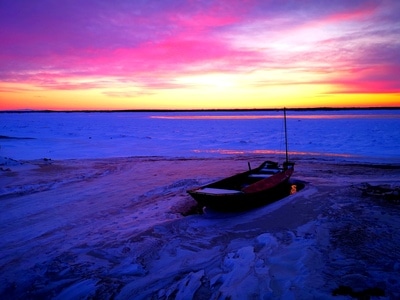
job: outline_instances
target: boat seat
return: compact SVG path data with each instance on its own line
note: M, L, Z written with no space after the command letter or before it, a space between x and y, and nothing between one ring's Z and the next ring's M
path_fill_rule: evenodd
M212 194L218 195L219 194L237 194L242 192L238 190L223 189L215 188L204 188L198 191L199 193Z
M251 174L247 177L252 178L267 178L271 176L273 174Z
M275 174L280 172L280 170L278 169L272 169L264 168L260 170L260 173L267 174Z

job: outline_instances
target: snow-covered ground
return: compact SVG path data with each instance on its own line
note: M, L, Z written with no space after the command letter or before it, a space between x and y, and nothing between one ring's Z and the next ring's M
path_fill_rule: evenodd
M262 299L344 299L372 295L379 299L400 299L400 206L390 199L398 199L400 180L399 156L392 148L399 140L396 114L386 112L385 117L353 117L359 131L347 129L350 119L330 116L325 119L332 128L316 128L313 116L289 119L290 132L292 136L304 131L303 137L313 141L306 150L307 141L291 142L291 149L298 151L290 156L297 163L293 179L304 184L304 189L275 203L246 212L230 213L214 212L206 209L204 214L187 214L195 203L185 190L246 169L248 160L254 166L266 159L280 159L279 148L261 146L255 136L270 129L259 129L260 121L282 127L280 118L240 118L238 123L229 113L227 118L189 119L189 123L183 122L182 116L166 119L164 114L158 113L162 118L149 118L148 114L138 123L126 121L125 129L119 127L120 123L93 121L78 125L76 117L64 118L64 114L45 114L46 123L34 114L7 115L9 123L3 125L0 162L0 299ZM352 145L335 146L341 136L369 138ZM246 144L239 142L246 137L239 134L245 127L251 132ZM318 134L327 134L330 138L315 146ZM193 135L194 126L203 122L199 130L203 137ZM359 143L373 147L357 154ZM119 136L133 130L131 137ZM174 127L177 134L165 134ZM291 124L303 124L295 130ZM11 137L36 139L10 139ZM275 138L262 140L266 143ZM145 141L135 144L136 139Z
M307 183L304 189L286 198L265 207L242 213L223 213L206 210L205 214L183 216L195 202L185 193L187 189L220 177L243 170L249 161L255 164L264 158L255 156L235 156L227 158L203 159L197 158L185 159L137 157L133 158L17 162L4 159L8 170L1 173L0 228L1 232L0 251L0 294L2 299L31 298L81 299L102 298L131 299L260 299L339 299L332 294L342 286L361 293L385 293L380 299L395 299L400 297L400 207L379 196L363 196L362 190L366 183L376 186L388 185L394 188L400 186L400 166L356 164L302 158L298 161L295 179Z

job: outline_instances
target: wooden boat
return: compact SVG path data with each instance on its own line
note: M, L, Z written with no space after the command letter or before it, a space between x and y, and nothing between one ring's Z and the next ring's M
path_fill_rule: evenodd
M282 188L289 180L294 171L294 163L288 160L287 134L286 125L286 110L284 110L285 135L286 155L286 161L280 166L277 162L269 161L265 161L258 168L251 169L249 164L249 170L218 181L207 185L188 190L188 192L198 203L200 207L207 207L218 210L242 210L263 205L276 200L276 194L280 192Z

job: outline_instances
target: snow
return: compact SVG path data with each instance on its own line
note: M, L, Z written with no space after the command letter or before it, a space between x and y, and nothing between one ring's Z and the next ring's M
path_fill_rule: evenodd
M278 118L243 119L244 124L234 125L231 119L192 120L191 126L203 121L202 138L193 136L193 149L190 145L190 130L185 131L180 119L149 119L147 113L139 123L129 123L122 129L115 120L100 126L96 115L87 114L90 122L78 124L74 114L61 114L45 114L46 123L34 114L11 114L6 116L13 126L3 124L2 136L35 137L35 140L2 139L0 151L0 273L0 294L2 299L35 298L78 299L108 298L127 299L347 299L351 296L333 296L341 286L361 294L374 289L386 294L376 299L395 299L400 297L399 253L400 245L399 206L376 195L363 195L365 183L396 188L400 186L400 167L398 154L394 155L391 149L383 153L384 163L379 162L379 148L367 149L358 157L348 144L334 154L345 152L352 156L313 155L314 147L291 157L297 162L293 179L305 184L305 188L292 195L266 206L246 212L223 213L205 209L203 214L186 215L195 203L187 190L247 169L247 161L255 166L265 160L281 158L275 147L266 155L254 152L258 147L233 148L240 125L256 132L259 122L282 121ZM227 155L206 151L219 148L213 142L201 148L203 152L191 152L204 142L206 131L223 124L237 133L224 137L229 148L243 153ZM380 128L397 122L396 112L385 112L382 123L377 122L376 114L354 118L370 124L358 124L366 132L357 134L367 136L370 128ZM138 138L152 134L151 143L145 138L142 150L126 152L134 138L121 138L115 143L116 136L131 131ZM152 120L158 120L161 127L171 121L182 130L182 135L163 136L155 130ZM325 120L352 136L342 116ZM113 136L114 142L109 144L104 137L96 151L90 142L102 136ZM162 145L160 149L149 148L146 156L140 152L153 143ZM174 143L182 137L183 148L172 151ZM389 140L388 136L396 137L398 133L385 131L382 141ZM303 114L300 124L314 119ZM225 132L214 129L216 136L223 136ZM92 140L81 139L90 133ZM68 131L77 135L68 139ZM81 125L83 131L74 131ZM73 143L82 146L70 148ZM130 114L123 114L128 121ZM332 146L339 141L331 140Z

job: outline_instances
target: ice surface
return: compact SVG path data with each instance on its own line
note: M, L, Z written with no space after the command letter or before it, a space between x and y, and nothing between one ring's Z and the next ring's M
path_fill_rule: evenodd
M49 158L53 159L127 157L133 156L214 157L223 154L275 154L284 151L283 121L281 112L211 112L159 113L2 113L0 121L0 156L18 159L28 159ZM400 136L400 110L374 110L370 111L304 112L289 111L288 116L289 149L293 155L331 155L335 157L368 157L391 160L395 159L399 160Z

